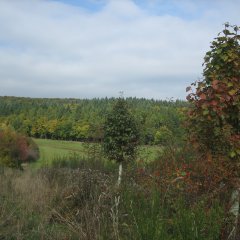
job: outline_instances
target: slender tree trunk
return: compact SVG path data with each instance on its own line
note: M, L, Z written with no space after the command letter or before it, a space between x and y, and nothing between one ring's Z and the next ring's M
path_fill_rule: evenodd
M119 164L119 169L118 182L118 186L120 186L122 178L122 163Z

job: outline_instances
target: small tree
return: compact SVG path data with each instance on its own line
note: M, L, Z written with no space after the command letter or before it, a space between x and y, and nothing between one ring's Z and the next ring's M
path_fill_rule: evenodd
M214 154L224 154L236 159L240 157L240 36L238 33L239 28L236 26L231 26L227 23L225 24L225 28L212 43L211 50L206 53L203 64L205 67L203 73L203 80L191 85L196 86L196 91L189 94L187 98L193 105L193 106L189 113L189 119L191 135L203 146ZM191 90L191 87L187 87L187 91ZM233 31L229 31L230 27L232 27Z
M111 112L107 116L104 126L104 140L103 145L104 151L108 159L113 160L119 163L119 172L118 185L121 181L122 171L122 164L132 161L136 158L136 148L138 144L139 135L137 129L136 124L133 117L130 113L126 101L122 98L118 98Z
M239 27L230 25L226 22L225 28L212 43L210 51L206 53L204 60L204 64L203 80L191 85L196 86L196 91L189 94L187 98L192 104L192 108L189 113L189 127L191 140L197 144L201 151L201 153L205 153L208 163L214 161L214 164L221 164L220 169L224 169L227 175L222 176L221 172L217 172L215 178L220 179L221 183L232 180L235 189L232 193L230 213L234 215L234 223L229 234L227 239L236 239L240 203L239 202L240 194L239 181L240 159L240 42ZM187 87L188 92L192 87ZM219 163L223 158L224 161Z

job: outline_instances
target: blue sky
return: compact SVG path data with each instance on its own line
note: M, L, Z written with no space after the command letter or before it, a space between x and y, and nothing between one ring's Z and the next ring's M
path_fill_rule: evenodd
M115 0L0 0L0 95L22 96L29 97L52 97L85 98L118 96L119 91L124 91L124 96L142 97L160 99L172 98L177 99L185 99L185 89L188 85L201 77L203 57L213 39L223 28L223 22L240 25L239 10L240 0Z

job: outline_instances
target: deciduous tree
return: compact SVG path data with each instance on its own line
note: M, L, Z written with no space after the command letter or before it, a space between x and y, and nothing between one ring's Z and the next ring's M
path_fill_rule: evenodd
M240 36L238 33L239 28L236 26L230 26L229 24L225 24L225 28L212 43L211 50L207 52L203 62L204 68L202 80L192 84L192 85L196 87L196 91L189 94L187 98L192 104L193 106L189 113L190 127L191 135L199 142L214 154L227 154L233 158L239 158L240 154L240 43ZM187 87L188 92L193 87Z
M212 43L211 50L207 52L204 61L203 81L202 80L191 85L196 86L196 90L189 94L187 98L192 104L192 108L189 112L189 126L191 141L197 145L203 155L205 154L207 160L205 165L209 168L211 163L218 165L217 169L223 169L226 171L212 172L216 175L214 177L220 179L222 185L226 184L226 182L230 182L234 187L232 194L230 213L234 215L234 222L227 239L236 239L236 235L238 223L240 190L239 186L240 154L240 35L238 34L239 26L231 26L226 22L225 28ZM225 177L220 173L225 172ZM187 91L192 89L188 86Z
M138 132L135 121L128 108L126 101L122 98L118 98L115 104L112 109L107 116L104 126L104 141L103 145L105 154L110 160L114 160L119 163L119 176L118 185L121 181L122 169L122 164L134 160L136 156L136 148L138 144Z

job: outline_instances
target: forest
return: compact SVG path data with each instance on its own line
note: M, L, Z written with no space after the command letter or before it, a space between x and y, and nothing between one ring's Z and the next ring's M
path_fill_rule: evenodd
M112 98L98 99L38 99L28 98L6 97L0 97L0 123L8 125L17 131L31 137L53 139L81 141L86 141L99 142L103 137L103 125L105 117L116 99ZM181 126L183 116L182 112L189 104L185 101L180 100L174 101L168 101L154 100L131 98L127 98L126 101L139 126L141 138L141 144L158 144L159 140L159 133L161 133L161 129L167 131L172 135L180 139L183 134L183 129Z

